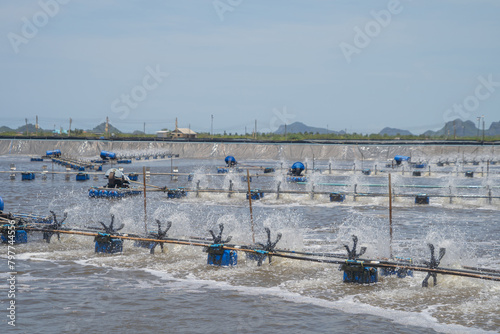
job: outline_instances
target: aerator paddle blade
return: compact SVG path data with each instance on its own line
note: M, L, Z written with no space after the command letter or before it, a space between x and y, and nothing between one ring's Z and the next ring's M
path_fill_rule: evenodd
M432 269L436 269L439 265L441 260L444 256L446 252L446 248L440 248L439 252L439 256L436 260L434 252L435 248L434 245L429 243L428 246L430 250L431 254L431 258L430 261L424 261L424 263L428 268ZM422 287L428 287L428 281L430 277L432 277L434 286L438 285L437 284L437 273L433 272L428 272L427 275L422 282Z
M348 245L344 245L347 251L349 260L355 260L365 253L367 248L365 247L361 247L360 253L357 253L356 249L358 241L358 237L356 235L352 235L353 245L352 250L350 249Z
M113 225L114 225L114 215L111 215L111 221L108 227L107 225L106 225L102 222L98 222L102 225L105 232L105 233L110 234L116 233L118 231L122 229L125 225L123 224L122 223L119 227L115 229Z
M261 243L257 243L262 249L268 252L273 252L277 244L280 240L283 234L279 233L278 232L276 240L273 243L271 240L271 233L270 229L266 227L265 229L267 236L267 243L265 244ZM262 254L259 254L258 261L258 266L261 266L263 261L264 260L266 255ZM269 260L270 264L272 260L272 255L267 255Z
M158 227L158 231L159 232L150 234L150 237L156 239L162 240L167 237L167 233L169 229L170 229L172 225L172 221L167 221L167 226L166 228L163 232L161 228L161 223L158 219L156 220ZM155 242L154 243L150 250L150 254L154 254L155 247L159 244L162 252L164 251L164 247L163 243Z
M50 243L51 238L53 234L57 234L58 239L60 242L60 233L58 232L51 232L51 230L59 230L62 226L67 217L67 212L64 213L62 221L58 222L57 217L54 211L50 211L53 217L53 221L50 225L45 228L49 230L43 232L43 239L48 243Z
M214 232L211 230L209 230L210 233L212 237L213 243L214 244L221 244L229 242L232 238L232 236L229 236L226 240L222 240L222 235L224 227L225 226L221 223L219 226L220 231L218 235L216 236Z

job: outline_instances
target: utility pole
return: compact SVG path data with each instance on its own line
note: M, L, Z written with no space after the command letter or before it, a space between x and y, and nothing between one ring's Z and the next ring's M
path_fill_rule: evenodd
M485 136L485 126L484 115L482 115L483 123L483 131L482 140L484 144Z
M107 116L106 118L105 133L107 138L109 138L109 119Z
M478 124L477 129L477 139L479 140L480 123L480 121L481 117L477 117Z
M213 139L213 119L214 117L212 113L211 118L211 130L210 134L211 132L211 136Z
M70 118L69 121L69 126L68 137L72 136L71 135L71 130L72 122L72 118Z
M26 136L29 136L28 125L28 120L29 119L25 118L26 130Z
M257 118L255 121L255 139L257 139Z
M146 124L144 121L143 125L143 129L144 137L146 137L146 131L145 130Z
M35 127L36 131L36 136L38 136L38 127L39 129L38 122L38 116L36 116L36 123Z

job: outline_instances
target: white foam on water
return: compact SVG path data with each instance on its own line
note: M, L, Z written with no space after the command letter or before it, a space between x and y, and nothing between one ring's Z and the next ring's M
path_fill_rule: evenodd
M497 333L495 332L453 324L448 324L440 323L437 319L433 317L433 311L439 306L435 305L427 307L424 311L418 312L410 312L379 307L356 301L357 295L351 295L335 301L331 301L319 298L301 295L300 293L293 292L286 290L281 287L273 287L269 288L263 287L235 286L225 281L216 281L196 278L194 275L190 275L184 279L175 278L171 275L165 272L156 270L146 269L145 271L162 279L169 280L175 280L177 284L169 284L169 288L174 287L191 291L194 289L205 289L205 288L236 291L245 295L256 296L270 296L280 298L286 301L303 304L308 304L325 308L329 308L352 314L368 314L384 318L405 326L415 326L432 329L442 333ZM203 291L196 290L199 294Z

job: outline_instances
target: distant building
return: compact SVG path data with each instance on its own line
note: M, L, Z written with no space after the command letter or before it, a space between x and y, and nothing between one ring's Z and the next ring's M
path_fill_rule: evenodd
M156 134L157 132L157 137L160 138L170 138L170 133L172 132L168 131L157 131Z
M171 138L175 139L176 138L197 138L197 133L190 129L186 128L177 128L171 132Z
M162 138L169 138L173 139L182 138L192 139L193 138L197 138L197 133L192 130L188 128L178 128L177 123L177 118L176 121L176 125L175 130L171 131L157 131L157 137Z

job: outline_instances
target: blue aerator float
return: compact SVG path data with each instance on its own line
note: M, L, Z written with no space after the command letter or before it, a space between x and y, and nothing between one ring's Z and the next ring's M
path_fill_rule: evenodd
M5 233L2 233L1 237L2 243L12 243L16 244L27 243L28 241L28 236L26 231L24 230L15 230L15 233L13 237L11 237Z
M54 150L50 150L46 151L46 156L50 156L59 157L63 154L62 153L60 149L56 149Z
M2 228L1 239L2 243L8 243L12 244L27 243L28 241L27 232L24 230L16 228L15 230L11 230L9 225L7 226L2 226ZM1 196L0 198L0 214L1 214L3 218L4 216L8 218L8 219L12 219L10 214L5 214L3 213L4 207L4 202ZM12 231L16 231L13 234Z
M301 174L305 169L305 167L303 163L301 162L295 162L291 167L289 173L290 175L295 176L301 176Z
M225 159L226 166L224 167L217 167L217 173L221 174L225 173L229 173L231 169L237 165L237 163L236 159L232 156L227 156ZM236 170L237 172L241 172L241 170L237 168Z
M345 194L344 194L337 192L333 192L329 194L330 200L330 202L344 202L345 198Z
M84 181L89 180L89 174L85 173L83 173L79 172L81 173L76 174L76 181Z
M415 198L415 204L429 204L429 196L425 194L418 194Z
M100 152L100 157L104 160L113 159L117 159L116 154L117 153L105 151L104 150Z
M139 190L131 188L121 188L109 189L105 188L91 187L89 190L89 198L99 198L114 199L121 198L138 195L142 194L142 190Z
M167 198L172 199L177 199L182 198L187 196L187 192L185 191L183 187L180 187L176 189L168 189L167 192Z
M271 240L271 234L270 229L266 227L265 229L267 236L267 240L266 244L260 243L255 244L261 249L255 249L256 253L246 253L247 259L253 260L257 261L257 266L261 266L263 262L267 257L270 264L272 260L272 256L268 252L274 252L277 244L280 240L283 234L278 233L275 241L273 243Z
M8 220L9 224L0 225L0 230L1 242L12 244L16 244L27 243L29 238L27 233L26 226L31 223L42 224L47 225L42 228L45 228L55 229L56 226L59 227L60 225L53 225L53 221L45 217L28 214L18 213L4 213L4 201L0 196L0 217ZM58 223L55 219L55 214L51 211L54 217L55 222ZM45 232L43 236L46 240Z
M95 243L95 253L109 253L109 254L121 252L123 251L123 241L118 238L112 238L111 235L122 229L125 226L122 224L117 228L115 230L113 226L114 222L114 215L111 215L111 222L109 226L107 226L102 222L99 223L103 226L104 233L100 232L98 234L94 239Z
M129 175L128 173L128 178L132 181L138 181L138 174L136 173L130 173Z
M21 173L22 175L22 180L34 180L35 178L35 173L33 172L23 172Z
M394 157L394 161L395 160L397 165L402 165L400 164L404 161L410 162L411 161L411 157L401 155L397 155Z
M255 190L250 190L251 199L254 200L259 200L264 197L264 192L258 189L253 189ZM246 196L247 200L249 198L249 194L247 192Z
M307 182L307 177L303 176L295 177L291 176L293 177L287 177L287 182L299 183L300 182Z
M150 232L147 236L147 238L152 239L164 240L167 236L167 232L171 227L173 222L169 221L168 220L166 229L162 232L161 226L161 222L157 219L156 221L158 225L158 231L156 232ZM144 241L136 241L133 246L146 248L150 249L150 254L154 254L155 247L159 244L162 252L164 251L164 247L163 243L158 242Z
M408 269L404 268L381 268L379 274L381 276L397 276L398 278L413 277L413 270ZM403 258L397 257L393 260L395 260L399 263L407 265L412 265L413 263L413 259L411 258Z
M307 178L306 177L301 175L305 168L304 164L301 162L295 162L291 167L288 172L289 177L287 177L287 182L307 182Z
M225 162L228 168L229 167L233 167L237 165L237 163L236 159L232 156L228 156L225 158Z
M221 223L219 226L220 231L217 237L211 229L209 231L212 237L213 244L209 245L204 250L208 253L207 258L207 265L224 266L237 266L237 252L233 250L224 249L224 244L230 241L232 237L230 235L224 242L222 239L222 233L225 226Z
M361 247L360 253L357 253L356 249L358 240L357 236L354 235L352 236L353 246L351 250L348 245L343 245L346 249L348 254L348 258L345 264L341 265L341 270L344 271L343 282L348 283L369 284L378 282L378 272L377 268L373 267L365 266L364 261L359 261L358 258L366 252L366 247Z

